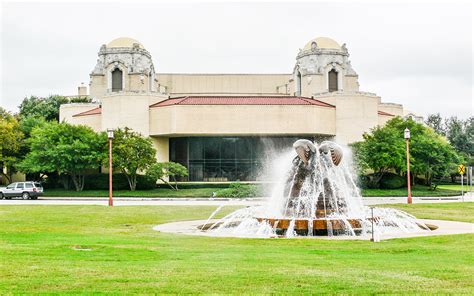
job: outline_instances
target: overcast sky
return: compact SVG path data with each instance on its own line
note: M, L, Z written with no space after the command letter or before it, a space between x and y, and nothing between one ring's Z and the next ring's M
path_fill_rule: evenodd
M23 97L31 95L44 96L51 94L73 95L77 93L77 86L82 82L89 83L89 74L94 67L100 45L124 35L139 40L152 55L156 72L195 73L290 73L294 67L296 54L310 39L319 36L331 37L340 43L347 43L353 67L359 75L360 90L377 93L384 102L400 103L420 115L439 112L445 116L455 115L462 117L471 116L474 109L473 96L473 6L467 2L415 3L409 2L394 4L356 3L289 3L147 3L143 4L127 3L6 3L2 4L1 63L1 106L15 112Z

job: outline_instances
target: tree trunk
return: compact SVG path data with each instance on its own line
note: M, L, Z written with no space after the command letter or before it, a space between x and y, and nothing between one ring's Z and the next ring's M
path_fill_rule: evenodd
M451 181L452 183L456 183L456 179L457 175L455 174L450 174Z
M121 171L124 173L126 177L129 184L130 189L131 191L135 191L136 187L137 179L137 175L135 174L128 174L125 170Z
M178 186L177 182L176 177L173 176L173 180L175 185L175 190L178 191Z
M84 187L84 176L83 174L71 173L71 177L75 186L76 191L82 191Z
M172 184L163 178L160 178L160 180L161 180L168 185L171 189L176 190L178 190L176 186L176 189L175 186L174 188Z
M7 185L11 183L11 179L7 174L3 173L3 172L2 170L1 175L4 176L7 182L6 185L7 183Z
M69 190L70 188L69 186L70 182L69 184L69 179L67 175L66 176L61 174L60 176L59 174L59 180L65 190Z
M375 175L374 185L375 184L376 184L378 188L380 185L380 181L382 178L385 172L384 171L380 171L376 174Z

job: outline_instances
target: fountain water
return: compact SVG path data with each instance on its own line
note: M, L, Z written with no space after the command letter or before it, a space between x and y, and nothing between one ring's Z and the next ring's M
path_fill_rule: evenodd
M325 141L318 145L308 140L298 140L293 145L294 151L290 154L283 156L279 171L284 173L280 177L280 182L276 185L267 205L240 209L211 224L201 225L203 231L249 237L269 237L282 236L286 237L323 235L330 236L343 235L347 236L368 235L373 231L377 235L390 233L405 232L416 232L424 229L430 231L427 226L416 221L416 218L402 211L388 208L374 208L373 216L369 207L363 206L361 195L352 177L348 161L343 159L343 149L334 142Z

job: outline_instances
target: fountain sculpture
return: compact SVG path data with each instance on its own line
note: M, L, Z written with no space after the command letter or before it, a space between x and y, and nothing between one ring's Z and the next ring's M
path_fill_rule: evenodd
M428 226L417 222L416 218L402 211L388 208L376 208L371 210L363 205L359 191L353 179L348 166L344 161L344 153L342 147L333 142L325 141L318 145L308 140L302 139L295 142L293 146L296 153L280 183L276 187L268 205L256 207L250 207L238 210L215 222L205 224L200 226L201 230L218 234L255 237L293 236L340 235L347 235L352 236L369 234L373 231L379 233L413 232L423 230L429 231Z

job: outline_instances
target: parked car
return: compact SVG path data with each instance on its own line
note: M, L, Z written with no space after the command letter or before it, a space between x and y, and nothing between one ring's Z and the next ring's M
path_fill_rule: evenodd
M23 199L36 199L43 194L43 188L40 182L16 182L10 184L6 187L0 187L0 199L10 199L14 197L20 197Z

